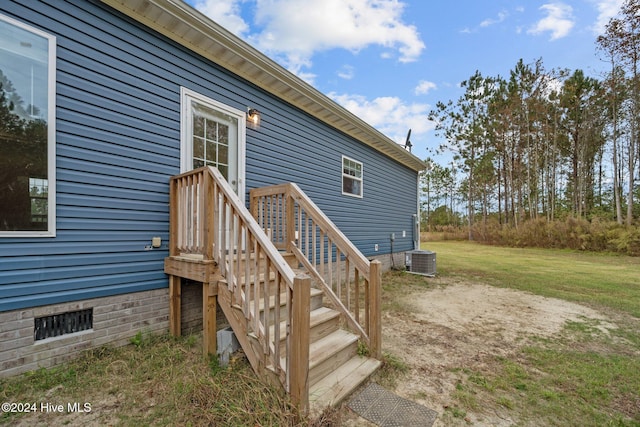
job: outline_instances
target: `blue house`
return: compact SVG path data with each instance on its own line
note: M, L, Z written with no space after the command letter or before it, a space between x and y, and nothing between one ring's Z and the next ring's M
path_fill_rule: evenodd
M251 363L257 371L280 378L292 397L304 406L329 374L329 367L298 366L300 358L313 359L314 343L314 311L327 303L340 312L356 338L379 351L380 337L376 335L376 272L403 261L401 253L417 248L418 174L426 165L418 158L243 41L180 0L106 0L100 1L12 0L0 2L0 375L5 376L62 363L85 349L106 344L121 345L139 331L180 333L191 327L205 329L205 351L214 351L216 327L229 322L245 347L264 346L269 357L255 356ZM279 322L302 334L303 346L285 344L294 337ZM312 302L300 304L294 282L302 284ZM268 296L287 308L283 313L268 307ZM297 308L303 317L301 330L293 319ZM341 364L357 363L350 354ZM301 380L292 369L311 378ZM244 305L242 315L232 310Z

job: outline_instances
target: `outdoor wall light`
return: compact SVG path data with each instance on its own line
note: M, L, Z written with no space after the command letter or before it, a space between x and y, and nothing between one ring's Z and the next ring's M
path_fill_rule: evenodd
M247 117L247 122L250 127L254 129L258 129L260 124L260 118L261 120L260 114L258 110L253 108L248 108Z

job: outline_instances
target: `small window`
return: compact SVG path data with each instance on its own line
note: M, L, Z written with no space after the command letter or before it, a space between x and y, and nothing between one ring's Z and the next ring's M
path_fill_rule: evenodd
M53 237L55 233L55 37L13 19L0 15L0 172L0 236L15 237Z
M342 158L342 194L358 197L363 197L363 168L362 163L344 156Z

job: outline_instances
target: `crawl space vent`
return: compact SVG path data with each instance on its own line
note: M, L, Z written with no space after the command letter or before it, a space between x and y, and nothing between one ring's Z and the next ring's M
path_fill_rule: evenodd
M88 309L63 313L35 318L34 329L34 338L36 341L45 339L74 333L86 330L92 329L93 315L93 308Z

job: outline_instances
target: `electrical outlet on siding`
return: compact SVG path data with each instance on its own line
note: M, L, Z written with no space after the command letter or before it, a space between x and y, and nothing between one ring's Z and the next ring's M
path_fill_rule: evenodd
M374 249L376 252L379 251L379 246L380 245L376 244L374 245Z

